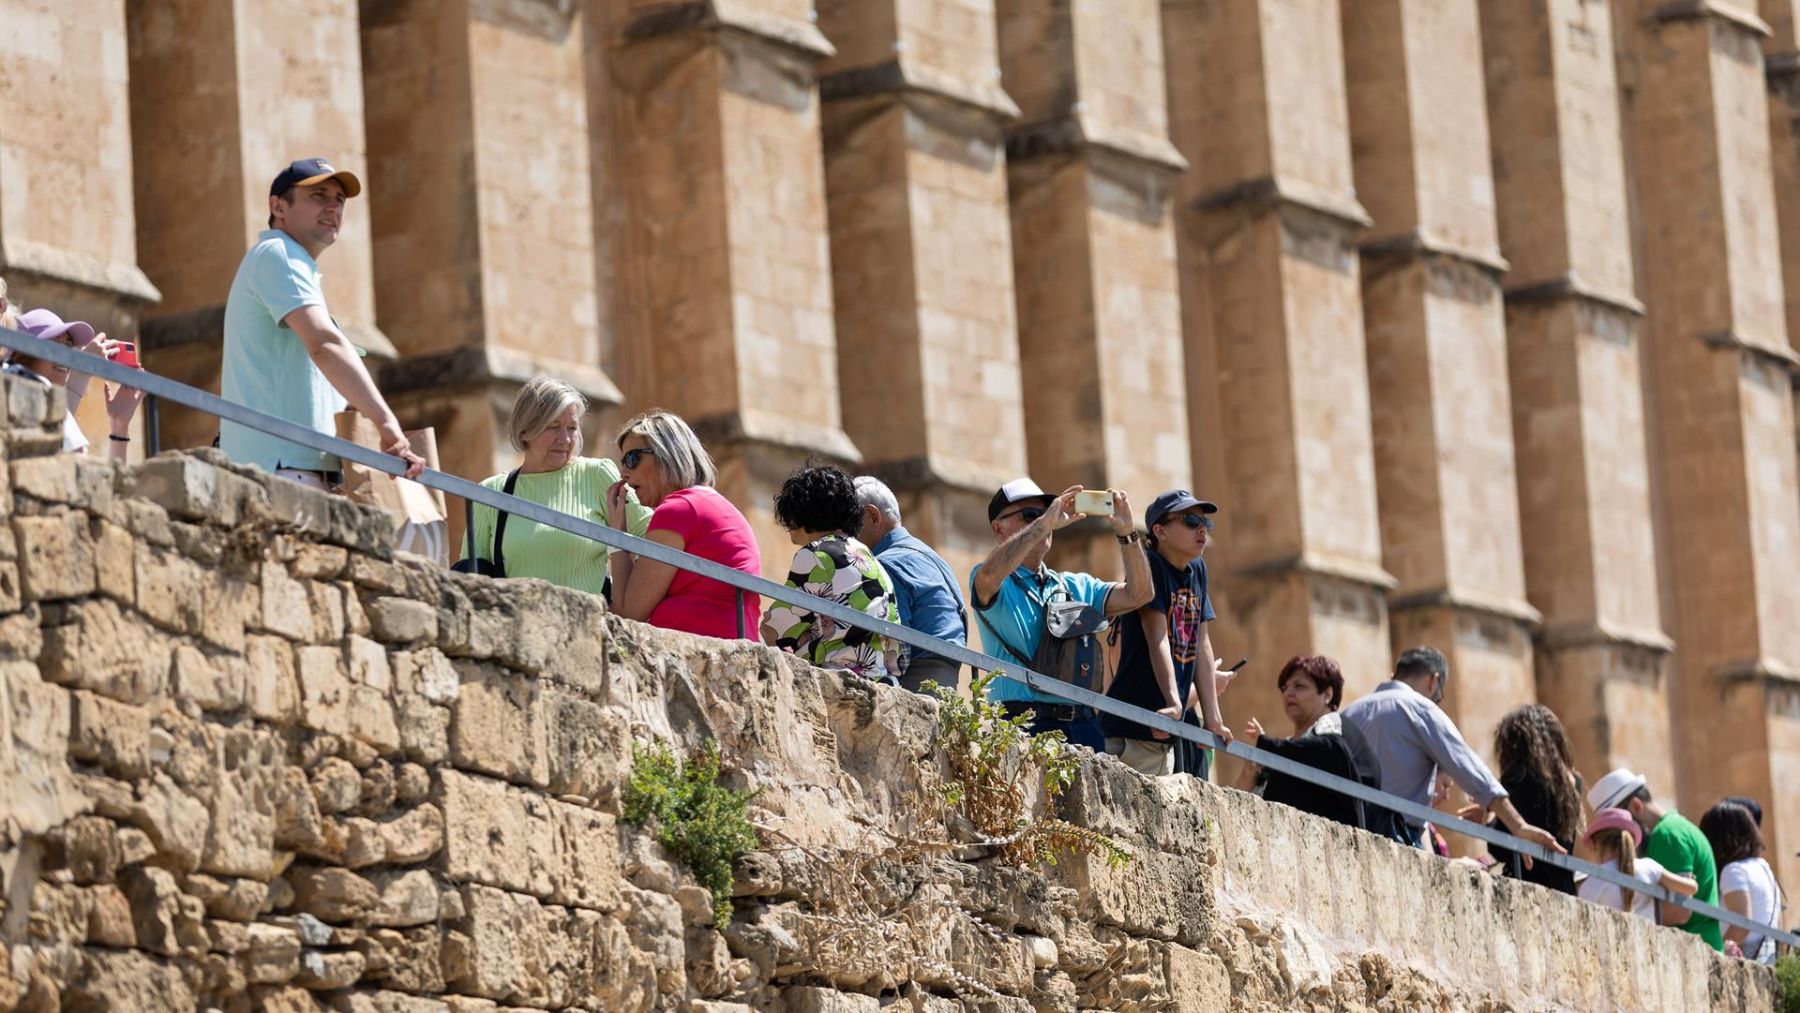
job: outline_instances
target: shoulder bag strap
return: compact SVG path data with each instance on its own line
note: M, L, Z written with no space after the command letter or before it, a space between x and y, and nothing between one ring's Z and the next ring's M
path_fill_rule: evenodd
M498 511L492 551L492 561L499 576L506 576L504 561L504 539L509 512L503 510ZM515 468L508 476L502 491L508 496L513 495L520 469Z
M475 533L474 502L464 497L465 509L465 541L467 548L466 556L473 563L477 556Z

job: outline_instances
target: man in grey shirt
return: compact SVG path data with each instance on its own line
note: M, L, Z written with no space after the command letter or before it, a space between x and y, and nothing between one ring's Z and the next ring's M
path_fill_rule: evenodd
M1512 834L1558 852L1564 852L1551 833L1524 821L1509 799L1508 794L1440 707L1448 674L1447 658L1437 649L1421 645L1401 653L1391 679L1343 709L1341 718L1356 725L1373 747L1380 761L1383 791L1429 806L1437 770L1442 767L1475 802L1498 817ZM1421 844L1423 825L1403 815L1402 822L1415 847Z

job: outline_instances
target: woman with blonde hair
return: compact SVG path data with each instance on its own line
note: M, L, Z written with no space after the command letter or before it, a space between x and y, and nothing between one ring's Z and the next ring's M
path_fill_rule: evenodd
M753 575L760 574L760 550L743 514L714 487L716 473L713 461L690 427L677 415L659 409L636 416L623 427L617 437L622 478L608 493L608 503L623 503L633 491L641 503L653 509L645 538ZM728 639L755 637L760 623L760 597L753 593L739 594L732 586L670 565L620 552L611 557L614 611L627 618L646 621L655 626Z
M1592 860L1604 867L1634 878L1648 885L1659 885L1690 898L1697 892L1698 885L1695 879L1667 871L1652 858L1637 856L1637 849L1642 845L1643 830L1630 814L1623 809L1610 807L1597 810L1582 839L1590 850ZM1627 902L1622 887L1590 876L1581 883L1578 893L1582 899L1618 910L1627 910L1654 923L1657 918L1655 900L1648 894L1634 891Z
M619 481L618 469L611 459L582 457L581 421L587 410L587 400L566 382L539 376L524 385L516 397L509 423L509 442L523 456L515 471L492 476L481 483L489 489L508 493L568 515L642 534L649 520L649 511L628 497L618 506L609 502L608 493ZM608 548L599 542L482 505L474 505L462 557L485 560L503 569L496 576L541 578L566 587L602 594L608 574Z

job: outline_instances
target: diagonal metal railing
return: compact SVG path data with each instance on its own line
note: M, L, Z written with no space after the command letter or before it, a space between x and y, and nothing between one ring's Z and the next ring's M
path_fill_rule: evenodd
M717 580L744 594L754 594L809 610L966 665L979 672L997 672L1021 682L1040 693L1168 733L1171 738L1180 739L1239 758L1424 823L1608 883L1657 901L1800 948L1800 934L1761 924L1728 909L1681 895L1659 884L1650 884L1572 855L1554 852L1535 843L1237 741L1227 744L1207 730L1037 673L1018 663L994 657L884 620L782 584L522 499L440 471L425 470L417 480L428 487L681 569ZM124 367L94 355L17 331L0 328L0 348L12 349L114 383L123 383L154 396L394 475L403 475L406 466L400 459L297 424L147 371Z

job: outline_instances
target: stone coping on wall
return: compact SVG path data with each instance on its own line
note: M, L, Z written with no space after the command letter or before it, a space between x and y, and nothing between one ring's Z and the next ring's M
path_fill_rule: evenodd
M858 849L914 819L922 777L938 763L935 700L818 669L761 646L664 632L608 614L601 599L531 580L497 581L450 573L392 550L385 515L227 463L217 452L165 454L134 469L55 453L61 399L8 377L0 491L0 906L0 1010L241 1010L469 1013L515 1009L738 1011L1182 1010L1755 1010L1774 1001L1768 971L1719 957L1689 936L1527 885L1491 878L1362 833L1184 777L1149 779L1086 752L1059 814L1124 844L1136 857L1122 870L1085 855L1024 871L967 848L903 867L871 867L865 909L900 913L882 929L903 961L881 968L802 942ZM715 929L709 895L647 835L619 818L634 742L715 739L735 785L752 789L764 847L739 862L735 920Z

